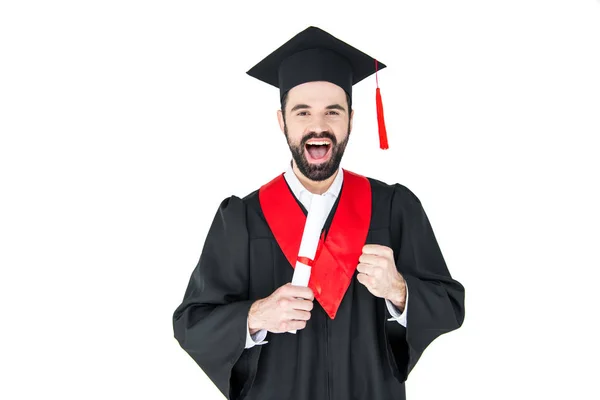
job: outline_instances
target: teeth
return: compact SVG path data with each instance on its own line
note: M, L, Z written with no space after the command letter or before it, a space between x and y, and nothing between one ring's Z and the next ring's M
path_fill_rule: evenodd
M315 141L311 142L307 142L307 145L327 145L330 143L327 141Z

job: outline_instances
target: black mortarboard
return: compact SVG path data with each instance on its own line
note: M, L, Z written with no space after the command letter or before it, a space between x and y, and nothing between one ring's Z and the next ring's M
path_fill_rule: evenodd
M280 89L280 100L292 88L300 84L313 81L328 81L341 87L352 99L352 86L374 73L386 67L384 64L326 32L316 27L311 26L296 35L249 70L247 74ZM388 149L380 91L377 84L376 99L381 149Z

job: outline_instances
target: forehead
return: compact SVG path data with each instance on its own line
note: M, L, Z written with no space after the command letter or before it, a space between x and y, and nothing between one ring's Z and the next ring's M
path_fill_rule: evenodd
M345 92L341 87L326 81L314 81L312 82L307 82L293 87L288 93L288 104L301 102L306 103L328 103L327 105L335 103L344 104L346 97Z

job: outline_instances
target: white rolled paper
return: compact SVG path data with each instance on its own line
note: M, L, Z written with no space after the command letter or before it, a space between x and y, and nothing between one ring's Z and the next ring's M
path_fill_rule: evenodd
M320 237L323 226L327 217L326 210L326 198L321 195L311 194L312 198L304 228L300 247L298 257L305 257L314 260ZM310 279L311 267L297 261L296 264L291 284L297 286L307 287ZM296 329L288 332L296 334Z
M297 260L296 264L291 284L296 286L300 286L307 287L310 279L311 267Z

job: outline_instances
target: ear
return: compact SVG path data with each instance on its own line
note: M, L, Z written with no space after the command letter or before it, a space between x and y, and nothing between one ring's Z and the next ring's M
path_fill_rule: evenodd
M280 128L281 132L283 133L285 132L284 125L284 121L283 114L281 110L277 110L277 115L278 121Z
M350 133L352 129L352 124L354 112L354 108L353 110L352 108L349 121L349 125L348 132Z

